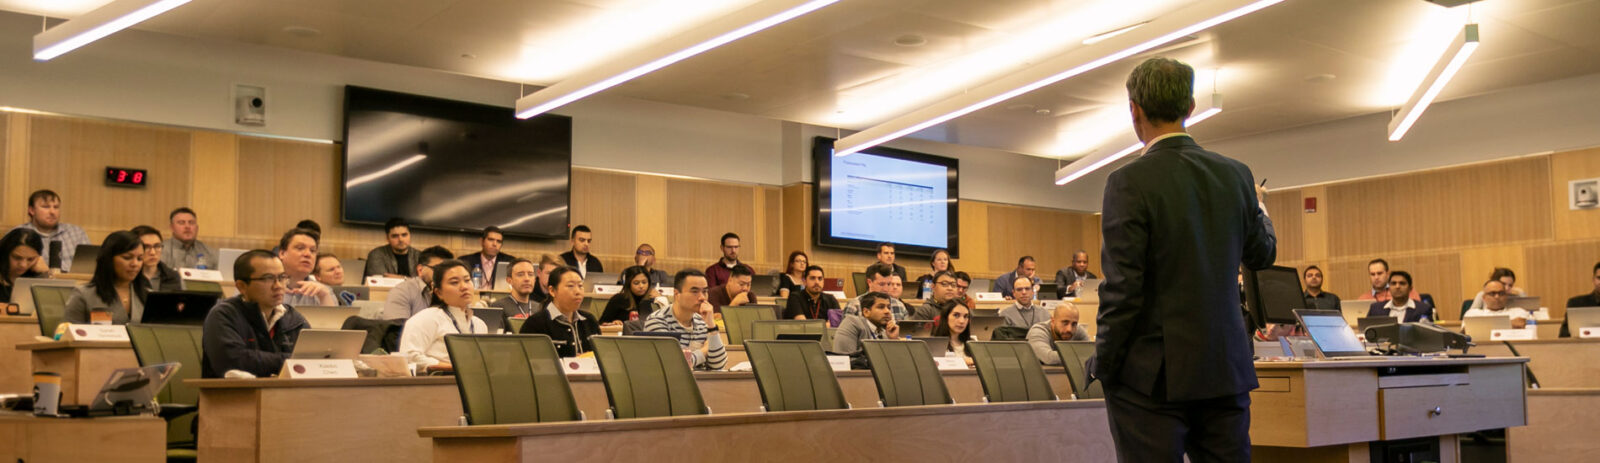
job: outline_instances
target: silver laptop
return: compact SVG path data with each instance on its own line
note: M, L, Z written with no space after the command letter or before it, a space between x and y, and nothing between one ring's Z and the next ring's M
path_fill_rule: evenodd
M930 320L900 320L895 322L899 327L899 333L902 337L907 336L914 337L923 337L930 336L935 323Z
M983 341L987 341L991 339L992 333L996 328L1003 326L1004 322L1002 317L996 316L974 316L970 319L968 331L972 339Z
M1367 300L1342 300L1340 309L1343 316L1349 326L1359 326L1359 320L1363 318L1367 318L1372 304L1377 301Z
M1580 328L1600 328L1600 307L1570 307L1566 309L1566 318L1570 334L1571 332L1574 337Z
M949 339L945 337L915 336L912 340L922 341L927 344L931 356L937 358L946 356L949 349Z
M29 315L34 313L35 307L31 288L35 286L54 286L69 287L76 286L81 282L69 279L23 278L19 278L14 283L11 302L17 305L21 315Z
M233 270L235 261L242 255L249 251L243 249L223 248L218 251L218 269L221 273L225 281L235 281ZM350 270L347 266L346 270L347 276Z
M361 309L357 307L329 306L303 306L294 308L306 318L312 329L325 330L337 330L341 329L346 319L353 316L358 316Z
M1499 329L1512 329L1511 318L1505 315L1489 315L1487 316L1471 316L1463 318L1463 323L1464 333L1471 337L1475 342L1485 342L1490 340L1492 331Z
M88 244L81 244L76 246L74 256L70 263L70 273L81 274L93 274L97 266L96 260L100 246Z
M1080 288L1077 292L1077 297L1079 298L1098 299L1098 292L1103 281L1102 279L1084 279Z
M357 358L367 335L367 331L351 330L304 329L299 333L291 358L298 359L353 359Z
M496 270L493 276L492 288L494 291L507 292L512 291L506 279L510 274L509 266L511 262L500 262L495 265Z
M1541 306L1541 301L1539 296L1526 296L1524 297L1512 297L1507 302L1506 308L1520 308L1532 313L1537 311Z
M1355 335L1341 313L1329 310L1312 310L1298 309L1293 312L1324 358L1356 358L1371 357L1370 353Z

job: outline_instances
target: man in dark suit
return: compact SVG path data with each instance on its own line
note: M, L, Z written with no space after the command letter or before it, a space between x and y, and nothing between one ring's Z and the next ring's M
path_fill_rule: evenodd
M1120 461L1180 463L1186 453L1192 462L1250 461L1249 391L1258 387L1235 275L1240 264L1261 269L1275 263L1275 233L1260 201L1265 191L1256 186L1251 171L1242 163L1205 150L1184 132L1184 122L1193 111L1193 69L1177 60L1156 57L1137 66L1127 81L1135 132L1145 144L1145 155L1109 175L1105 189L1102 222L1104 283L1101 290L1094 374L1104 383L1109 422Z
M1388 289L1391 298L1385 302L1374 302L1369 309L1368 317L1393 317L1398 319L1403 323L1431 321L1433 316L1433 306L1427 300L1414 300L1409 297L1413 290L1412 277L1407 271L1394 271L1390 273ZM1397 304L1396 301L1405 301Z
M482 272L483 278L477 289L492 289L498 278L503 277L496 273L498 264L503 262L508 263L517 259L513 256L500 252L504 239L501 229L495 226L489 226L484 230L480 239L481 251L463 256L462 260L471 268L479 268Z

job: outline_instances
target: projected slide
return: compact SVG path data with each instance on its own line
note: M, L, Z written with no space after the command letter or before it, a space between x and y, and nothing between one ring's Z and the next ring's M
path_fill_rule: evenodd
M946 166L904 160L864 153L858 153L847 157L832 157L830 177L832 184L832 217L830 234L834 237L879 242L890 242L938 248L948 248L948 183Z

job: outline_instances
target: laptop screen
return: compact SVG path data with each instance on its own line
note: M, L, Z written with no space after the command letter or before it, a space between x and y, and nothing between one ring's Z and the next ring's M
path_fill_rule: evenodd
M1318 348L1327 356L1367 355L1365 346L1358 340L1341 314L1335 311L1297 310L1295 313Z

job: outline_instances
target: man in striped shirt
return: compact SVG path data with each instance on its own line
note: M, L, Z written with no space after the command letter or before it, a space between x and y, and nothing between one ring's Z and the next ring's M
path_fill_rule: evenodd
M726 349L715 324L711 323L713 308L707 301L709 290L705 273L691 269L678 272L674 279L675 296L670 310L657 310L647 318L644 328L645 332L670 332L679 333L679 343L693 367L714 370L722 370L727 362Z

